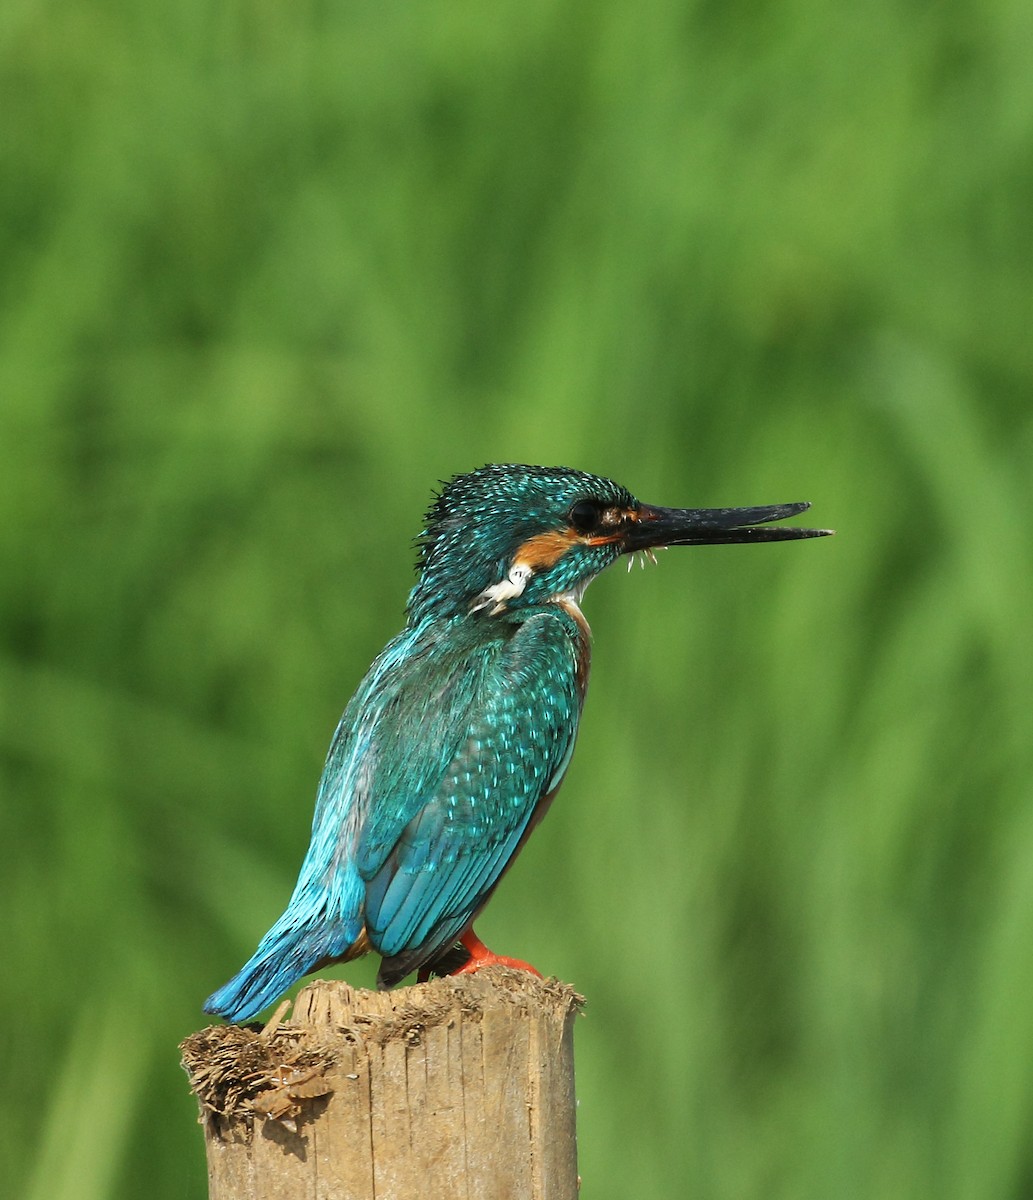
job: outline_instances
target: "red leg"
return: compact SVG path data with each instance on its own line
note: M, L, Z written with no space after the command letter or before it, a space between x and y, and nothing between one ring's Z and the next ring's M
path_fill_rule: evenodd
M461 936L460 941L470 954L469 960L450 974L456 975L473 972L485 966L496 964L527 971L539 978L543 976L531 965L523 961L495 954L483 944L474 932L472 926Z

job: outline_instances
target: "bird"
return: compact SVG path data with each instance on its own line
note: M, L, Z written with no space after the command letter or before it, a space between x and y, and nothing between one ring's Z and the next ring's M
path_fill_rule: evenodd
M453 477L431 501L417 545L417 581L409 594L404 627L374 660L336 726L318 788L310 844L288 905L241 970L206 1000L204 1011L237 1023L251 1019L307 973L375 951L382 957L376 985L390 989L415 971L420 979L475 970L494 962L538 973L530 964L491 952L473 932L473 924L531 833L547 812L570 763L590 677L590 630L580 605L589 582L623 556L648 555L660 547L791 540L823 536L832 531L774 524L808 509L808 502L742 508L678 509L647 505L613 480L566 467L491 464Z

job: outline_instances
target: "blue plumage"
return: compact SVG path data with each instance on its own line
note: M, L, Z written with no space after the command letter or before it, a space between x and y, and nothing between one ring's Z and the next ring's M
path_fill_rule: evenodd
M472 954L471 968L493 958L472 934L472 923L552 798L571 758L588 677L589 635L578 601L591 578L625 552L685 541L732 541L812 535L820 531L752 527L798 510L670 510L649 508L611 481L563 468L492 466L451 481L431 508L421 540L420 578L409 599L407 627L379 654L344 712L330 747L318 793L311 842L289 905L239 973L205 1002L205 1010L238 1021L254 1016L303 975L330 961L345 961L373 949L383 956L378 982L390 987L415 969L440 969L459 938Z

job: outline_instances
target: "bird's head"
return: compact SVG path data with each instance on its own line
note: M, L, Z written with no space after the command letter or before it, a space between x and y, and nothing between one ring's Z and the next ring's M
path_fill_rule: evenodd
M645 505L618 483L569 468L494 464L454 478L445 485L428 512L420 539L419 579L409 598L410 619L471 613L493 617L569 595L578 599L591 580L622 555L667 546L792 539L820 536L831 531L766 525L806 510L808 503L737 509L669 509Z

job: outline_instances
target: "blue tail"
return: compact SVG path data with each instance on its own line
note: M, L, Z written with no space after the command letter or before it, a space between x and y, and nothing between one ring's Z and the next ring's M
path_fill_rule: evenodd
M275 1000L294 983L327 959L343 958L362 932L361 920L345 923L327 923L304 927L298 925L289 908L263 938L253 956L231 980L208 997L203 1006L205 1012L236 1022L247 1021Z
M326 960L344 959L364 931L365 885L354 862L354 843L361 818L354 808L355 790L351 776L358 760L346 750L350 728L342 718L327 758L317 800L311 841L287 909L261 940L253 956L233 978L204 1001L204 1011L236 1022L250 1020L294 983Z

